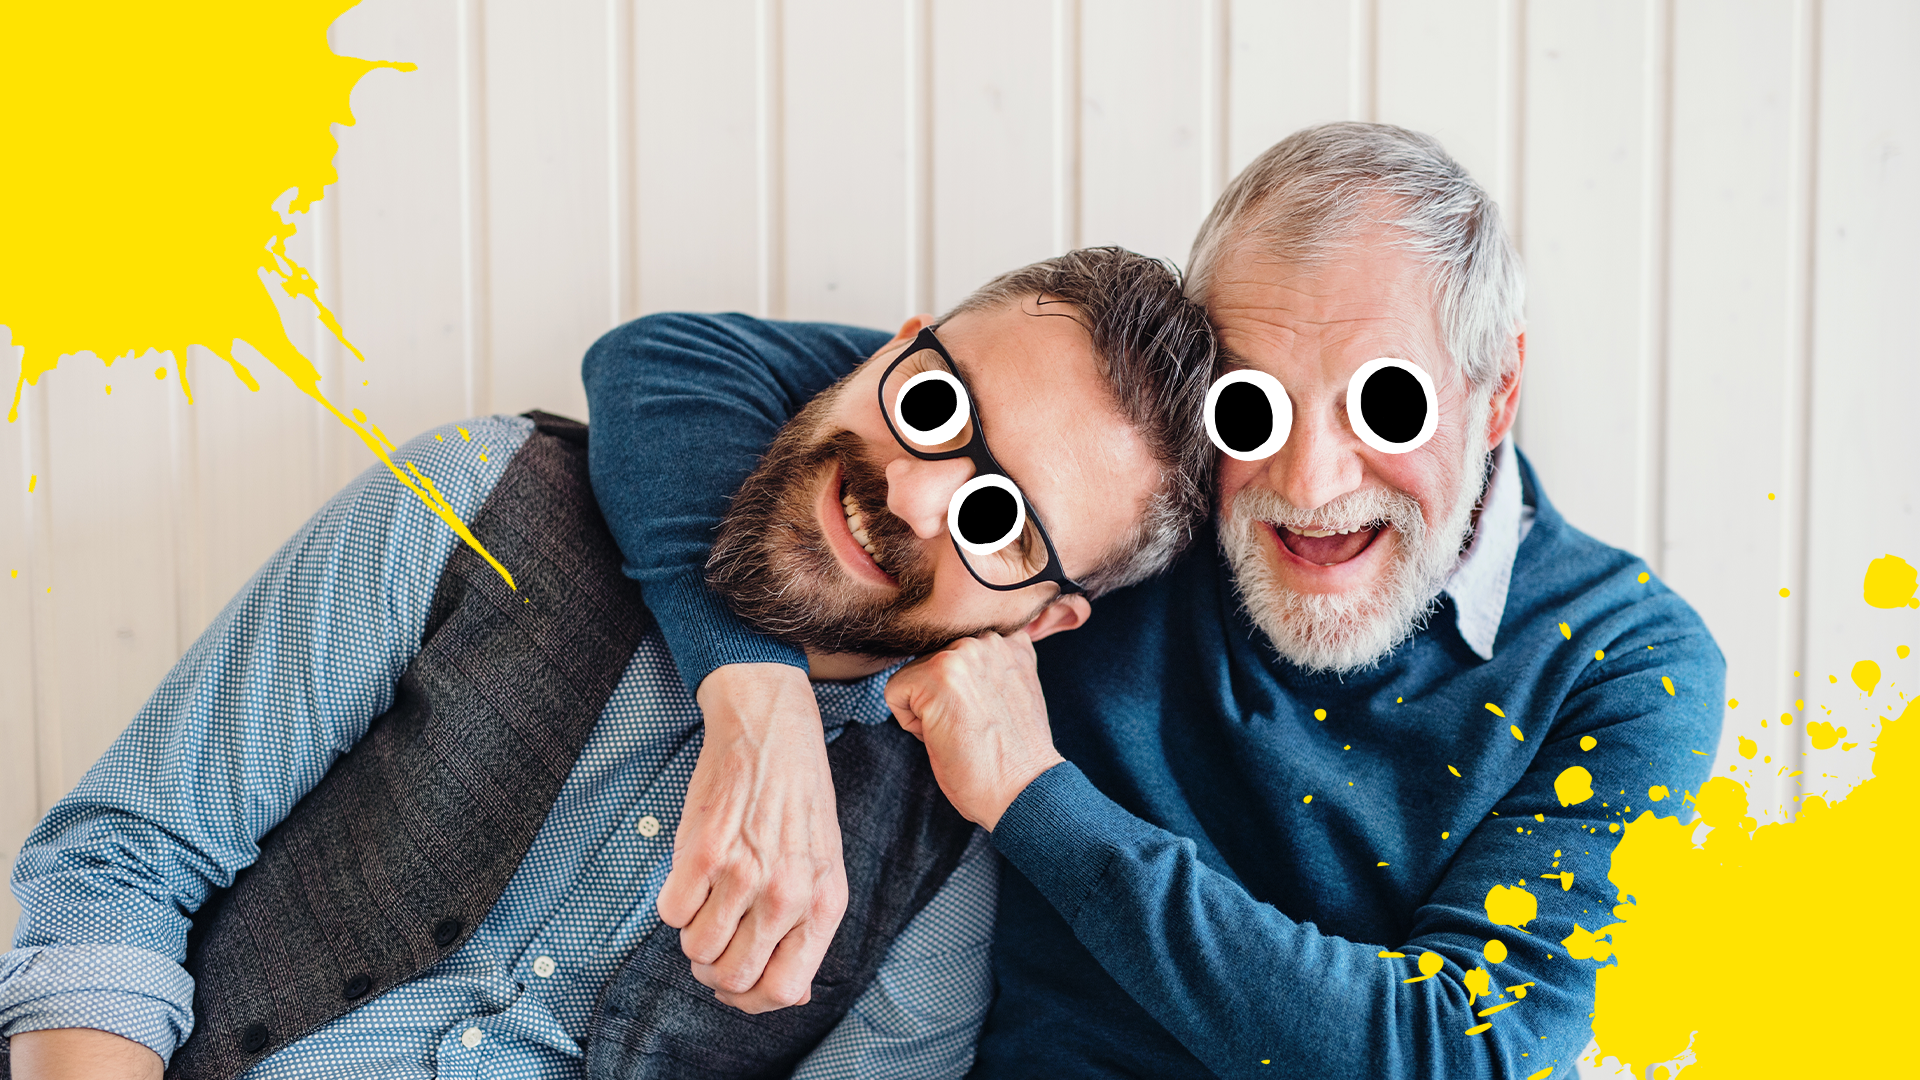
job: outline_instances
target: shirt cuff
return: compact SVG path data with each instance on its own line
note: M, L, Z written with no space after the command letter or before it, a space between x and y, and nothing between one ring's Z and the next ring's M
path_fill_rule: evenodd
M85 1028L105 1031L142 1044L153 1050L165 1064L191 1033L194 1021L192 1010L194 983L182 966L166 955L128 946L96 944L26 948L0 954L0 1033L10 1038L24 1032L66 1028Z
M718 667L743 663L784 663L807 670L807 660L803 650L758 632L734 614L697 573L690 573L643 585L643 598L654 616L689 693L696 694L702 681Z
M1101 793L1075 764L1066 761L1047 770L1028 785L1002 815L991 835L997 848L1055 907L1071 925L1113 861L1127 848L1146 840L1156 830Z

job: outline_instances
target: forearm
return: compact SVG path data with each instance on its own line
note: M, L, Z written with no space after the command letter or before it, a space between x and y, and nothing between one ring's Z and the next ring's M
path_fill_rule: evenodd
M164 1071L160 1056L144 1045L107 1032L83 1028L69 1028L23 1032L12 1037L10 1049L11 1069L14 1080L158 1080Z
M1438 903L1425 908L1405 941L1358 942L1325 934L1252 897L1238 882L1206 865L1193 843L1139 819L1102 795L1070 764L1050 771L1014 801L995 834L996 845L1056 909L1106 973L1196 1056L1221 1075L1239 1075L1251 1061L1272 1060L1275 1074L1336 1078L1389 1075L1529 1075L1552 1060L1569 1061L1585 1041L1593 965L1570 961L1553 940L1557 923L1534 923L1529 934L1488 923L1476 904ZM1480 1012L1515 999L1501 990L1526 983L1526 1001L1486 1018ZM1475 969L1490 970L1490 994L1475 996L1466 975ZM1496 966L1480 952L1494 938L1502 939L1511 953ZM1419 956L1432 951L1443 963L1431 978L1420 979Z

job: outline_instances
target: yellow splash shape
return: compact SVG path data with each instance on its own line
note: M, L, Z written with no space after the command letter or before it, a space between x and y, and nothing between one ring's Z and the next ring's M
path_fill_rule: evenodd
M1612 950L1611 944L1604 936L1604 929L1599 936L1576 923L1572 934L1561 942L1570 957L1577 960L1588 959L1603 961L1610 957Z
M1432 978L1444 967L1445 961L1439 954L1429 951L1425 951L1420 954L1417 960L1419 975L1414 977L1403 979L1403 983L1414 983Z
M1488 893L1483 904L1488 920L1498 925L1506 925L1523 928L1526 923L1538 916L1538 899L1521 885L1510 887L1496 884Z
M1490 996L1491 984L1491 976L1485 969L1476 967L1466 972L1463 981L1470 994L1469 1005L1480 996Z
M1496 716L1504 718L1505 714L1500 707L1493 703L1489 702L1485 704L1485 708Z
M1851 670L1851 679L1859 689L1870 695L1874 692L1881 674L1878 664L1871 660L1863 660L1856 663Z
M1889 554L1870 562L1863 584L1863 595L1866 603L1873 607L1887 609L1908 606L1920 587L1920 571L1899 557Z
M1570 625L1565 622L1558 623L1558 628L1563 635L1563 639L1570 640L1571 636Z
M1812 746L1816 749L1829 749L1846 736L1847 728L1843 726L1838 727L1823 721L1808 722L1807 730Z
M1524 741L1525 737L1522 731L1515 725L1509 725L1510 734L1517 740Z
M1562 806L1571 806L1590 799L1594 794L1592 786L1593 778L1590 772L1582 766L1572 766L1563 770L1554 780L1554 790Z
M1669 696L1676 696L1675 687L1670 677L1662 675L1661 680L1664 689Z
M1655 802L1661 801L1670 795L1667 787L1663 785L1654 785L1649 788L1648 793L1649 800Z
M1737 751L1742 758L1750 760L1756 755L1758 747L1755 741L1740 735L1738 739Z
M1597 741L1592 735L1584 735L1579 741L1579 746L1582 751L1591 751L1597 745Z
M1505 961L1508 955L1508 947L1499 939L1489 939L1483 949L1483 955L1489 963L1497 964Z
M107 362L156 350L172 355L184 394L191 395L183 367L188 345L202 345L224 360L250 390L259 384L233 350L243 340L355 434L405 484L512 584L507 570L483 550L449 505L397 468L372 430L342 413L319 389L320 373L290 342L269 289L307 300L333 335L358 356L331 313L319 302L313 277L288 257L283 243L296 229L274 206L289 195L289 212L304 212L336 178L331 123L353 124L348 93L365 73L379 67L412 70L414 65L337 56L327 45L327 28L354 0L287 0L176 5L113 0L95 4L18 2L0 5L0 133L6 144L6 167L0 169L0 317L21 357L8 421L17 419L22 392L66 357L89 351Z
M1897 1033L1907 1030L1920 999L1909 971L1886 952L1888 941L1911 923L1916 883L1910 860L1912 825L1920 816L1914 742L1920 725L1920 703L1909 703L1901 718L1884 722L1875 751L1875 775L1832 806L1815 796L1803 800L1798 820L1746 830L1746 791L1725 777L1709 781L1700 794L1703 819L1714 827L1699 848L1692 841L1695 826L1645 813L1629 826L1612 859L1611 881L1636 901L1609 930L1618 965L1599 970L1594 1031L1603 1054L1643 1066L1676 1058L1691 1042L1696 1058L1686 1077L1892 1076L1909 1067L1911 1050ZM1782 1022L1782 986L1816 983L1821 1015L1845 1019L1847 1037L1811 1038L1804 1025ZM1685 987L1684 999L1671 1008L1648 1008L1650 1002L1669 1000L1676 987Z

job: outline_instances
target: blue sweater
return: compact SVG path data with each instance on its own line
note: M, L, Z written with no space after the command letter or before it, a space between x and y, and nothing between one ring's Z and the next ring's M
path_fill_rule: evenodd
M1167 576L1102 598L1089 625L1038 646L1056 744L1068 761L1035 780L1002 817L992 839L1016 872L1004 874L994 959L998 995L981 1041L976 1076L1567 1076L1588 1036L1596 962L1569 958L1563 939L1614 922L1615 889L1605 880L1617 826L1645 811L1690 814L1682 795L1705 779L1718 734L1724 663L1700 619L1635 558L1582 535L1560 518L1523 462L1523 497L1536 516L1517 556L1492 660L1483 660L1460 638L1447 600L1418 635L1374 669L1341 677L1308 674L1279 659L1239 608L1210 532ZM749 457L804 398L729 403L726 425L694 424L711 445L682 442L702 398L753 382L742 371L782 372L759 385L809 387L860 362L884 335L729 317L662 316L616 329L590 351L585 372L596 427L594 478L615 533L642 584L672 598L661 626L691 685L706 674L688 657L782 659L798 654L747 634L700 584L697 558L716 518L687 512L714 496L715 461ZM1592 796L1563 805L1555 782L1577 766L1591 776ZM1490 990L1474 997L1475 969L1488 973Z

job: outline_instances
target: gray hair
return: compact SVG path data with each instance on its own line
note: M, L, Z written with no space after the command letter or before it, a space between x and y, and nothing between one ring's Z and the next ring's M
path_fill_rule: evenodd
M1203 407L1215 363L1215 338L1203 307L1184 293L1178 272L1167 263L1117 247L1079 249L999 276L960 302L941 322L962 312L998 308L1038 296L1044 312L1073 318L1086 330L1110 392L1110 402L1140 436L1160 466L1160 481L1133 532L1103 555L1095 568L1077 579L1092 598L1167 570L1190 542L1196 525L1208 514L1214 453L1204 428Z
M1249 245L1258 245L1292 262L1310 265L1327 258L1369 226L1388 224L1402 233L1396 243L1428 265L1444 343L1460 372L1481 395L1517 368L1519 358L1511 339L1523 324L1524 282L1521 264L1492 198L1432 137L1391 125L1347 122L1310 127L1290 135L1255 159L1228 186L1201 227L1189 261L1187 294L1204 303L1221 262Z

